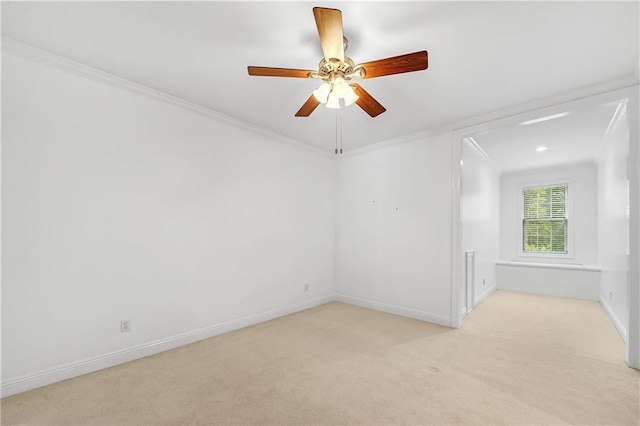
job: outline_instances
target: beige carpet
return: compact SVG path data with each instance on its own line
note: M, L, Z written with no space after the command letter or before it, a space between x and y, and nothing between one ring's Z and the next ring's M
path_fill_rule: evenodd
M466 318L463 329L455 330L339 303L332 303L130 363L4 399L2 403L2 424L112 425L199 424L519 424L639 424L639 373L624 364L624 345L598 303L497 291Z

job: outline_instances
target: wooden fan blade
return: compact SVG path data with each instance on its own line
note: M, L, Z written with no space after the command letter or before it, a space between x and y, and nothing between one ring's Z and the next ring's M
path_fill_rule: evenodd
M313 94L312 94L295 115L297 117L308 117L317 107L320 103L315 97Z
M428 69L428 55L427 50L388 58L365 63L358 65L365 69L365 75L361 78L372 78L390 75L410 72Z
M355 103L371 116L373 119L387 110L374 98L364 89L358 84L351 84L358 98Z
M328 61L333 58L337 59L341 62L344 62L343 28L341 11L337 9L314 7L313 11L320 40L325 59Z
M252 76L285 77L304 78L308 78L311 71L309 70L294 69L284 68L260 67L256 66L248 66L248 74Z

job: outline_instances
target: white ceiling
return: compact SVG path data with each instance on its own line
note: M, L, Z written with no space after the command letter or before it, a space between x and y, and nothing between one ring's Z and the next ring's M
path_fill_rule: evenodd
M530 169L537 169L559 165L594 161L602 144L604 136L618 109L619 104L615 103L578 111L565 111L569 115L535 123L523 125L521 123L506 128L472 136L472 140L485 152L496 169L502 172ZM545 151L539 152L535 149L541 145L549 148Z
M319 107L310 118L295 118L294 114L318 84L316 80L248 77L246 67L250 65L314 69L322 56L312 12L313 5L342 9L345 35L350 39L348 54L358 63L421 50L429 51L429 70L368 80L360 84L388 109L374 120L354 105L343 110L343 135L345 149L352 149L612 79L631 75L639 62L639 2L232 2L2 2L2 31L3 35L296 139L331 151L334 144L335 112Z

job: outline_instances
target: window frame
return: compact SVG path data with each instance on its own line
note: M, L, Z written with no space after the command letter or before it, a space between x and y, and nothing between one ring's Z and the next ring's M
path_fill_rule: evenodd
M561 179L550 183L549 181L541 182L534 182L522 183L518 185L519 191L519 204L518 211L519 211L517 251L518 257L525 258L548 259L570 259L574 258L573 247L572 204L572 184L570 180L565 179ZM565 245L566 253L550 252L532 252L524 250L524 195L525 189L544 188L557 187L562 186L566 187L566 240Z

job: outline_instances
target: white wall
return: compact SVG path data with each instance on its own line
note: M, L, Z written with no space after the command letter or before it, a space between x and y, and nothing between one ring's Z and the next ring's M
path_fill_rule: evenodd
M68 369L79 372L140 355L150 342L160 347L176 336L175 345L330 300L336 287L341 300L444 324L450 321L451 262L452 150L450 131L341 157L336 172L333 160L282 143L264 135L151 99L3 53L3 211L2 366L3 396L8 385L69 377ZM119 319L132 319L132 332L120 334ZM499 114L513 115L513 109Z
M598 263L597 234L597 186L596 167L591 162L544 169L504 173L501 177L501 199L500 256L502 261L525 261L541 263L551 263L574 264L593 266ZM561 256L528 254L521 254L522 206L522 188L528 186L545 185L569 182L568 195L568 233L569 255L565 257Z
M600 281L600 269L592 267L583 267L575 265L560 265L538 264L530 262L499 262L496 266L496 276L498 283L498 288L504 290L554 296L597 301L599 297Z
M627 113L629 132L629 167L630 197L630 250L628 298L629 313L628 334L628 363L632 368L640 369L640 86L636 79L636 84L630 91ZM640 67L640 61L639 66L636 70L636 78Z
M605 136L601 150L598 157L598 226L599 262L602 269L601 276L600 298L601 302L616 325L622 336L626 339L628 322L627 287L629 236L628 171L629 129L626 117L621 108L618 115L612 120L613 125Z
M447 132L431 137L424 137L341 157L338 167L337 252L337 291L341 300L442 324L450 324L451 248L451 134Z
M499 172L491 163L465 142L462 147L462 181L461 185L462 195L462 225L463 251L474 250L475 254L474 293L473 298L477 303L496 288L495 263L499 258L500 206L500 183ZM465 292L461 291L461 307L465 306Z
M501 176L501 215L500 238L500 260L503 265L497 266L497 285L499 289L557 296L594 300L598 300L599 267L598 263L597 178L595 165L591 163L583 163L551 168L505 173ZM568 183L568 255L549 255L523 254L521 250L522 240L522 187L542 185ZM554 267L545 268L545 264L570 266L566 269ZM526 267L526 263L536 263L535 268Z
M84 362L99 359L96 368L122 359L127 350L179 336L193 339L326 301L334 297L335 199L335 163L334 159L154 99L3 52L2 89L2 204L2 375L3 387L49 374L51 379L64 378L67 370ZM131 333L120 333L120 319L131 319Z

